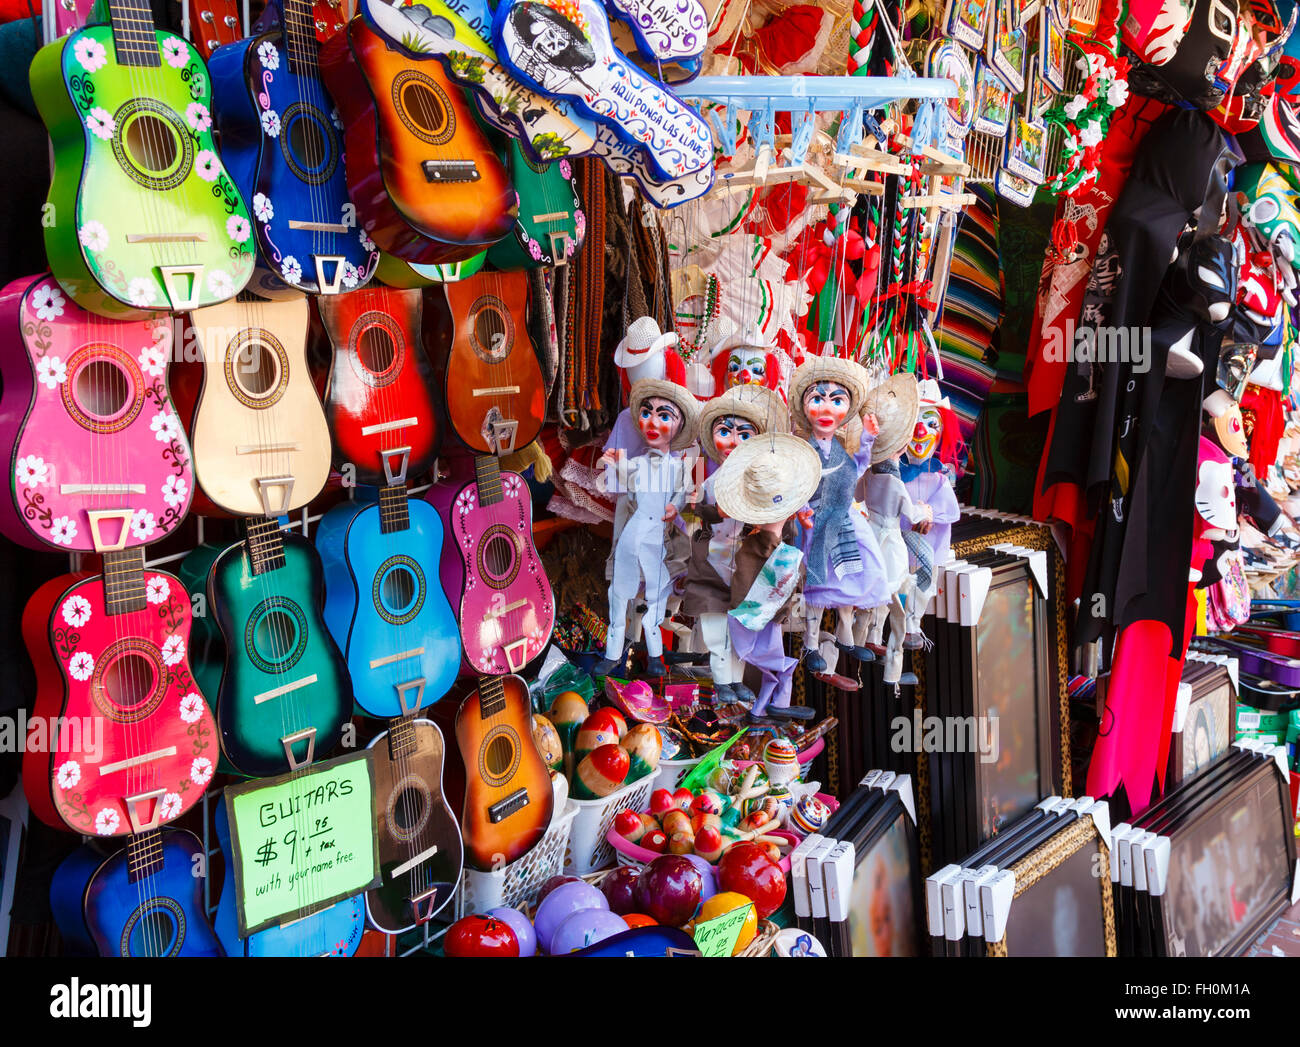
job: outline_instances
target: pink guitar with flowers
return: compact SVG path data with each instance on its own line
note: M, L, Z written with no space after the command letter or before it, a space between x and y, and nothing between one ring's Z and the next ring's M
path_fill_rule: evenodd
M138 321L111 320L90 314L71 301L49 274L15 280L0 293L0 437L11 449L8 469L10 498L0 498L0 531L17 543L34 548L78 552L133 548L160 540L179 526L188 511L195 481L189 446L168 390L167 375L172 353L173 326L167 316Z

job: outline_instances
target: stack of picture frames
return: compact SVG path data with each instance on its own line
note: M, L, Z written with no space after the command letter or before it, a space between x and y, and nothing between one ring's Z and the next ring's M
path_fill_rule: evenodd
M1075 801L1051 796L1017 819L987 843L928 877L925 883L925 913L932 955L951 957L990 956L1114 956L1118 954L1113 885L1104 872L1110 860L1112 837L1108 804L1084 797Z
M1292 828L1285 747L1246 739L1174 787L1138 817L1113 827L1109 877L1115 900L1120 955L1139 956L1236 956L1245 954L1255 939L1300 896L1296 872L1296 843Z
M1234 681L1235 661L1223 655L1213 655L1192 651L1188 655L1180 684L1172 732L1168 766L1166 774L1166 789L1170 789L1200 772L1229 750L1235 735L1237 716L1236 686Z
M922 869L927 872L961 858L1046 796L1071 792L1063 561L1049 528L1028 518L966 508L952 532L952 560L938 572L938 592L922 625L934 647L911 652L910 668L917 678L915 686L886 686L876 665L860 665L856 694L835 690L808 676L801 700L839 721L840 729L827 741L825 781L840 796L874 767L910 777L916 786Z
M911 777L877 769L868 772L819 833L809 835L792 851L790 888L797 927L811 937L814 951L831 956L922 956L927 950L921 918L922 902L915 801Z

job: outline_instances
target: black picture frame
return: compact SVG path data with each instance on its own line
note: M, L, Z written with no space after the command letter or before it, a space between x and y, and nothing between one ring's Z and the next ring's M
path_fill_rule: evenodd
M1192 689L1181 728L1172 735L1165 788L1172 788L1206 769L1231 746L1235 733L1236 711L1236 694L1228 669L1220 664L1188 660L1183 675L1183 681Z

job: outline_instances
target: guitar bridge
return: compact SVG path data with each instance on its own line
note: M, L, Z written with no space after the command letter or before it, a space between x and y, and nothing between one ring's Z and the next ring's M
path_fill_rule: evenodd
M529 804L530 800L526 789L520 788L503 799L492 805L488 809L488 817L490 822L494 824L499 823L525 807Z
M427 181L431 183L460 183L477 181L481 178L474 160L427 160L422 163L422 168Z

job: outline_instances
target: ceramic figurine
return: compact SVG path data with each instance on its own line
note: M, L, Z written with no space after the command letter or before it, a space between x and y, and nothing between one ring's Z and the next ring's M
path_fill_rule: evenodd
M827 674L838 656L836 645L853 646L853 616L856 608L869 608L885 603L889 596L884 562L874 533L862 513L852 511L857 482L870 466L878 426L874 417L863 418L860 445L852 455L839 438L863 410L868 386L865 370L853 361L832 357L811 357L792 374L789 397L794 426L804 433L820 464L820 481L799 518L804 530L803 546L806 574L804 589L805 619L804 660L811 673ZM820 627L824 610L834 607L839 612L835 639L822 644Z
M694 441L698 403L684 387L658 378L642 378L632 384L629 406L648 451L635 459L616 449L603 456L605 490L618 496L624 522L615 535L609 601L610 622L604 659L595 666L596 675L605 676L623 661L628 610L644 583L646 609L642 618L648 661L646 676L664 675L663 646L659 626L664 619L673 577L666 563L666 527L675 520L691 489L690 462L674 452L685 451Z
M717 507L713 487L716 471L701 483L693 509L701 522L692 537L690 558L685 575L682 610L694 617L701 644L708 651L715 701L753 704L756 696L742 682L744 668L731 640L727 617L732 604L732 576L743 523L723 516ZM700 441L710 460L720 465L736 448L766 432L784 432L789 427L785 405L773 391L758 385L737 385L706 403L701 410L698 425Z
M782 630L802 574L803 553L795 546L792 519L821 482L821 465L817 455L806 441L785 433L768 433L747 442L728 457L714 476L713 489L719 510L728 517L752 526L739 542L731 582L732 603L729 625L731 640L742 663L758 668L762 679L757 700L749 713L755 719L774 710L789 710L791 681L796 660L785 655Z

